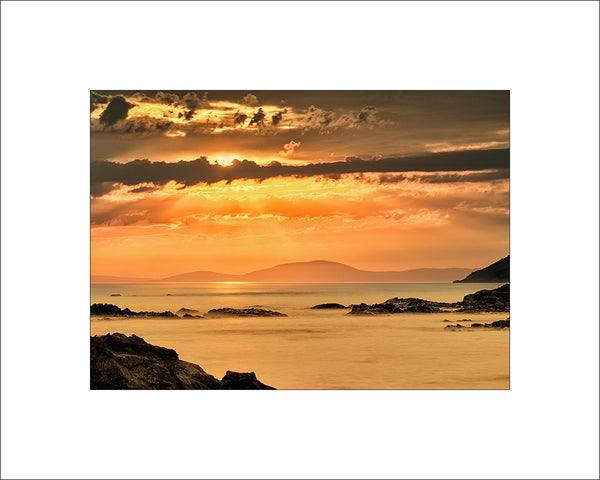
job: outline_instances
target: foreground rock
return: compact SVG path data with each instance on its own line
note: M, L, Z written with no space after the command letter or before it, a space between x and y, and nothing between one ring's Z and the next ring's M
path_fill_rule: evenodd
M218 309L212 309L207 312L206 316L209 317L234 316L253 317L283 316L288 316L280 312L257 308L245 308L241 309L229 308L220 308Z
M381 303L369 305L364 303L356 305L351 305L351 310L347 315L371 315L393 313L421 312L426 313L449 312L469 312L473 313L492 312L504 312L509 311L510 303L510 288L509 283L495 289L487 290L482 290L465 296L462 301L453 303L440 302L436 302L415 298L393 298Z
M128 308L122 309L112 304L104 304L99 303L91 305L90 313L93 315L103 315L126 316L135 316L158 317L179 317L170 311L158 312L143 311L139 312L132 311Z
M337 303L325 303L323 304L319 304L309 308L313 309L346 309L350 307Z
M257 379L254 372L243 373L227 371L220 384L219 389L243 389L247 390L264 389L275 389L263 384Z
M246 373L229 372L220 380L208 374L198 365L180 360L175 350L149 344L140 337L133 335L129 337L121 333L91 337L90 360L90 388L94 390L133 389L147 390L152 389L186 389L190 390L211 389L274 389L257 380L254 372Z

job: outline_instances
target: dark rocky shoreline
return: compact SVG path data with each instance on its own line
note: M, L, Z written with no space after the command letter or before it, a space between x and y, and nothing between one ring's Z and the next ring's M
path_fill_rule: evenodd
M176 318L206 318L201 315L193 315L192 312L197 312L197 310L182 308L178 310L177 314L170 311L159 312L147 311L134 312L127 308L121 309L117 305L97 303L90 306L90 311L91 315L96 315L134 317L153 317ZM275 311L252 307L239 309L227 308L212 309L207 312L206 317L216 318L230 316L257 317L286 316L286 314Z
M371 304L361 303L348 306L336 303L326 303L313 306L311 309L352 309L346 315L373 315L397 313L425 313L458 312L480 313L493 312L508 312L510 307L510 284L505 284L497 288L481 290L464 296L462 301L452 303L444 302L437 302L416 298L401 298L395 297L380 303ZM137 317L194 318L214 318L235 316L248 317L288 317L283 313L256 307L244 308L223 308L211 309L204 316L192 314L197 312L196 310L181 307L176 314L170 311L158 312L143 311L139 312L132 311L128 308L122 309L115 305L111 304L96 303L91 306L91 315Z
M351 305L351 310L347 315L371 315L395 313L413 313L417 312L428 313L451 312L468 312L473 313L496 312L508 312L510 304L510 288L509 283L495 289L487 290L481 290L465 296L462 301L453 303L441 302L436 302L415 298L401 298L395 297L384 302L369 305L364 303L356 305Z
M217 390L246 389L275 389L260 382L253 372L243 373L227 371L224 377L220 380L207 373L198 365L180 360L178 355L174 350L150 344L135 335L128 336L121 333L116 333L99 336L92 336L90 340L90 389L95 390L121 390L125 389L146 390L197 390L212 389Z

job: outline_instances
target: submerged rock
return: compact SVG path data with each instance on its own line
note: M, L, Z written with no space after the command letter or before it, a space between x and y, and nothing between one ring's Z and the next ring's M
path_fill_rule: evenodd
M198 365L180 360L175 350L149 344L136 335L127 336L121 333L90 337L90 386L91 390L132 389L194 389L274 389L257 380L254 373L227 372L221 381L208 374Z
M195 309L190 309L183 307L176 312L176 313L181 315L185 314L189 314L198 313L199 311Z
M206 316L209 317L232 316L256 317L275 316L286 316L288 315L279 312L258 308L245 308L241 309L229 308L220 308L218 309L212 309L207 312Z
M350 308L346 306L338 303L323 303L325 304L320 304L310 307L312 309L345 309Z

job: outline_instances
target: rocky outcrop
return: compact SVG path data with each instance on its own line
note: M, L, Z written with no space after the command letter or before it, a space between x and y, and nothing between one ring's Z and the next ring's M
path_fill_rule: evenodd
M462 302L460 302L461 306L459 311L468 312L504 312L509 310L510 302L510 287L509 283L495 289L487 290L481 290L465 296Z
M472 272L465 278L461 280L456 280L452 283L491 283L510 282L510 259L508 255L500 260L482 269Z
M90 354L90 388L94 390L135 389L143 390L156 389L186 389L190 390L209 389L274 389L257 380L254 372L246 373L228 372L221 381L208 374L198 365L180 360L175 350L149 344L136 335L127 336L121 333L91 337Z
M244 308L240 309L230 308L220 308L218 309L212 309L207 312L206 316L209 317L235 316L252 317L284 316L288 315L279 312L258 308Z
M473 313L488 312L502 312L509 311L510 301L510 290L509 283L495 289L487 290L482 290L465 296L462 301L453 303L440 302L436 302L415 298L393 298L381 303L369 305L364 303L356 305L351 305L351 310L347 315L371 315L393 313L413 313L420 312L427 313L450 312L469 312Z
M176 317L178 316L170 311L158 312L144 311L138 312L132 311L128 308L122 309L112 304L107 304L97 303L92 305L91 306L90 313L93 315L102 315L125 316L134 316L157 317Z
M313 309L345 309L350 308L346 306L338 303L325 303L323 304L319 304L309 308Z
M351 305L352 310L347 314L358 315L371 315L387 313L396 313L419 312L431 313L453 311L457 310L454 304L439 302L433 302L416 298L399 298L395 297L384 302L370 305L363 303L356 305Z

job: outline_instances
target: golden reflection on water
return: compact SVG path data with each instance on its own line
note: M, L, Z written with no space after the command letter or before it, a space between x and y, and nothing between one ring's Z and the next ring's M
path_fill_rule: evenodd
M447 318L452 323L468 318L475 322L488 322L507 318L508 314L423 313L374 316L348 316L345 310L313 310L301 308L281 310L287 317L199 319L172 319L160 318L134 319L114 318L110 319L92 318L91 335L119 332L139 335L150 343L175 349L182 360L199 364L208 373L220 378L228 371L254 371L262 382L281 389L509 389L509 330L467 329L455 331L445 328Z

